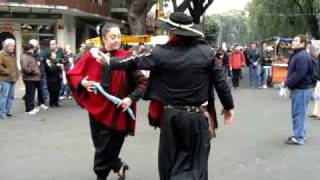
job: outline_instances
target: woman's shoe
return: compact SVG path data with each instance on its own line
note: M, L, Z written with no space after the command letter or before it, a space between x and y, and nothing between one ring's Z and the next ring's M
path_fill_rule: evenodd
M129 168L129 167L125 162L120 169L118 173L119 177L118 180L125 180L126 178L126 172Z
M97 177L96 180L106 180L106 177Z
M317 117L317 116L313 114L310 114L307 116L312 117Z

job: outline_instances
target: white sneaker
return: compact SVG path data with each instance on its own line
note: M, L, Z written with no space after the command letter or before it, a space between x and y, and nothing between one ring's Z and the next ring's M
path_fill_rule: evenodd
M37 114L40 110L40 107L38 106L33 109L36 111Z
M41 104L40 107L41 109L45 110L49 109L47 108L49 107L44 104Z
M37 111L35 107L34 109L26 113L30 114L28 115L33 115L37 114Z
M71 96L69 96L68 99L71 100L74 98Z
M59 99L60 100L64 100L66 98L64 96L60 96Z
M267 87L267 85L263 85L263 88L266 89Z

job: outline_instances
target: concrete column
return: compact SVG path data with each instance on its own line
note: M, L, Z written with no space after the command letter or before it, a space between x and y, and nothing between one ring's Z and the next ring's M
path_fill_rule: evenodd
M75 52L76 48L76 22L74 16L68 15L63 15L62 19L59 19L57 22L57 40L59 44L61 44L62 47L64 47L68 44L70 44L72 51Z
M63 48L65 45L65 32L64 34L65 28L64 20L63 18L58 20L57 21L56 27L57 37L56 35L57 43L60 44Z
M17 65L19 70L21 70L20 59L20 58L22 54L22 40L21 33L20 24L18 21L15 25L14 31L13 34L16 40L16 51Z

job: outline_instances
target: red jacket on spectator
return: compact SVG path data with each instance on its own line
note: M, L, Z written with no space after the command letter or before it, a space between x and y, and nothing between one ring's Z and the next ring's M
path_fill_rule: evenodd
M237 50L233 51L230 55L229 60L229 64L230 68L235 69L241 69L241 67L245 66L246 62L245 64L245 59L244 54L240 51Z

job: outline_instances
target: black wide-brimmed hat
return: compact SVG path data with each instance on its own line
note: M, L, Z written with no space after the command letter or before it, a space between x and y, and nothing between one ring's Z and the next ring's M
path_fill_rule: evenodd
M193 23L193 21L192 17L187 15L182 12L173 12L169 17L169 19L160 18L160 19L156 21L156 26L163 30L170 32L174 34L182 36L199 37L204 37L204 35L200 27L200 26L197 25Z

